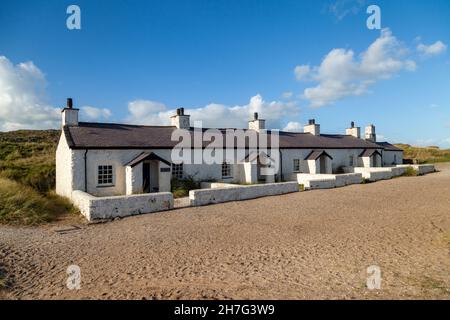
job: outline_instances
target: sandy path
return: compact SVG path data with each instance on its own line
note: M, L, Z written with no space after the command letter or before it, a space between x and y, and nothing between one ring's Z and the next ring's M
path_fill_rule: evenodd
M35 228L0 227L0 267L6 271L12 287L5 295L9 298L128 298L185 299L207 298L264 299L345 298L450 298L450 165L440 165L441 172L415 178L400 178L363 185L357 185L331 190L320 190L203 207L179 209L168 212L138 216L108 223L88 226L62 234L55 231L68 226L57 225ZM81 290L69 290L65 287L66 269L69 264L79 265L82 273ZM366 288L366 268L371 265L379 265L382 272L382 290L371 291Z

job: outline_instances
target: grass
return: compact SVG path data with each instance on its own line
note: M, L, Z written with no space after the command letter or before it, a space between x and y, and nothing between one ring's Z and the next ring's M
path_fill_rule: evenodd
M0 133L0 177L11 179L33 188L41 192L46 192L55 188L55 154L58 138L59 140L60 130L21 130L19 131Z
M435 146L423 147L416 147L406 144L395 144L399 147L404 150L404 159L411 159L418 164L431 163L446 162L450 162L450 149L441 149Z
M32 188L6 178L0 178L0 224L19 225L36 225L53 221L63 215L77 211L67 199L60 197L53 192L42 193Z

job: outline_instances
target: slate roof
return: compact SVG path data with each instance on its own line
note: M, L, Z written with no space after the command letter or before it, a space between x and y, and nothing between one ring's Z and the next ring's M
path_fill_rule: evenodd
M149 126L105 123L96 123L80 122L78 126L65 126L63 130L70 148L75 149L158 149L172 148L177 145L180 141L171 141L171 135L177 127L171 126ZM319 136L315 136L309 133L296 133L279 131L279 147L285 149L293 148L314 149L380 149L385 148L381 145L377 144L348 135L342 135L322 134ZM224 134L226 129L217 129ZM204 142L204 148L211 142ZM270 148L270 138L267 144ZM208 128L203 128L204 132ZM246 132L252 130L245 129ZM266 131L270 135L271 131Z
M400 148L387 142L376 142L376 144L380 146L386 151L402 151L404 150Z

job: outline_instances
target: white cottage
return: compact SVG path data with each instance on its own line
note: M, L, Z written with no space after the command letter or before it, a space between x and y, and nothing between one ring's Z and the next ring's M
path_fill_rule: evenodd
M403 151L387 142L376 142L375 126L371 125L365 128L365 137L360 136L360 128L351 123L345 134L321 134L319 125L312 119L304 128L304 132L298 133L279 131L279 148L270 155L244 147L244 157L225 160L221 163L211 164L198 164L176 163L172 160L171 152L178 142L172 140L173 131L180 128L192 133L195 129L190 126L189 115L184 115L184 108L177 109L177 113L171 117L172 126L151 126L104 123L78 122L78 109L72 107L72 99L68 99L67 106L62 111L62 132L56 153L56 192L71 199L73 191L78 190L97 196L127 195L171 191L171 179L190 176L199 181L209 181L251 183L290 180L294 173L326 174L346 172L355 167L370 167L393 166L403 162ZM265 121L255 113L245 133L254 135L259 139L263 133L271 136L275 131L265 130ZM261 175L262 169L268 167L275 158L279 163L278 170L271 175ZM224 136L226 129L218 129Z

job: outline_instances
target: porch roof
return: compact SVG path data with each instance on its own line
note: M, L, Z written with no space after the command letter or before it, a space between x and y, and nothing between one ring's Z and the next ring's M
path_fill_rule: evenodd
M360 157L370 157L375 154L379 154L377 155L382 156L380 152L378 150L374 149L365 149L360 155Z
M333 159L328 153L323 150L314 150L309 153L309 155L304 159L307 160L316 160L323 155L329 157L332 161Z
M147 160L153 160L160 161L170 166L171 164L170 162L162 158L156 154L152 152L144 152L142 153L132 160L125 164L125 166L129 166L133 167L140 163L141 162Z

